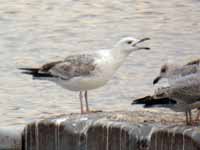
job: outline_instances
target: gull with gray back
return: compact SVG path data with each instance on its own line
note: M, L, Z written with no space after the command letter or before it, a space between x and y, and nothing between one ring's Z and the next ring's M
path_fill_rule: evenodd
M199 108L200 98L200 61L199 59L190 62L184 65L182 65L166 64L161 67L160 74L153 82L155 84L159 82L162 78L167 78L169 83L169 87L161 87L156 90L155 89L154 98L170 98L177 101L177 102L178 103L170 108L176 111L184 111L186 115L186 121L188 124L193 122L192 121L191 109L198 108ZM198 113L197 118L199 117Z
M145 41L150 39L148 38L144 38L140 40L136 39L132 37L125 37L116 43L111 49L99 50L93 53L88 53L69 56L64 59L65 60L51 62L44 65L39 68L28 68L30 67L19 68L26 74L32 75L34 80L35 79L48 80L52 81L66 89L73 91L78 91L79 94L81 113L89 113L90 111L88 103L88 90L96 89L104 85L111 79L113 75L116 71L121 65L124 61L127 56L132 52L143 50L148 50L150 49L147 47L138 46ZM83 105L83 91L84 93L84 97L86 105L86 111L84 110Z

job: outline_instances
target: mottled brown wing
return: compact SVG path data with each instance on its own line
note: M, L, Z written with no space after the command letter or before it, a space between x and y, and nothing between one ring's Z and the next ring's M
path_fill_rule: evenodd
M172 95L171 93L171 97L175 99L182 100L186 103L190 104L200 100L199 90L194 87L191 87L195 89L194 90L193 92L192 89L188 86L186 87L180 88L177 90L173 90Z
M74 77L81 76L91 75L92 73L95 69L94 57L91 55L73 55L75 56L70 56L66 58L63 62L57 64L49 70L55 76L61 77L62 79L66 79L66 80L70 79Z
M196 60L191 61L184 65L181 71L181 76L185 76L193 74L199 72L200 66L199 67L200 63L200 59L196 59Z
M199 74L196 74L182 78L179 79L174 82L171 86L171 94L175 97L180 99L184 99L185 102L189 103L193 102L197 100L200 100L200 78Z
M198 72L198 67L195 65L190 65L188 66L184 66L181 72L181 75L182 77L193 74Z
M40 71L43 72L47 72L56 65L63 62L64 61L54 61L56 62L51 62L46 64L41 67Z
M186 64L187 65L199 65L200 63L200 59L196 59L196 60L191 61Z

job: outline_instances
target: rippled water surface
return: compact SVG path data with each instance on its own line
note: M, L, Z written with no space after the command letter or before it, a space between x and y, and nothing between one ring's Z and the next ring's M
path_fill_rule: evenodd
M0 112L1 116L0 123L1 126L27 123L35 119L44 118L51 115L64 114L75 112L79 112L79 102L77 93L65 90L51 82L32 80L30 76L22 75L17 69L18 67L33 66L38 66L49 61L56 59L63 58L68 55L90 51L94 51L101 48L111 48L116 41L125 36L133 36L138 38L147 37L151 37L151 41L145 43L151 47L151 51L143 51L131 54L123 65L116 73L112 80L106 86L89 92L89 101L90 105L93 109L114 110L124 110L131 109L130 103L134 98L146 95L152 92L152 80L157 74L162 63L173 60L181 63L200 57L200 0L170 0L166 1L154 0L105 0L95 1L89 0L85 1L73 0L64 0L60 1L50 0L28 0L30 1L22 0L17 1L9 0L2 0L0 7L0 71L1 75L0 84Z

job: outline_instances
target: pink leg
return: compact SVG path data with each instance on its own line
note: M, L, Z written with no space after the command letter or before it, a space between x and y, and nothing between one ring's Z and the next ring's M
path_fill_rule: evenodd
M186 119L186 125L189 125L188 116L188 111L186 109L185 113Z
M83 101L82 103L83 96L81 90L79 94L80 101L81 113L82 115L84 113L83 106Z
M200 116L200 110L198 108L198 112L195 120L198 121Z
M85 95L83 96L85 96L86 108L86 112L90 112L88 102L88 98L87 91L85 91Z
M189 121L191 125L192 123L192 115L191 108L188 112L189 116Z

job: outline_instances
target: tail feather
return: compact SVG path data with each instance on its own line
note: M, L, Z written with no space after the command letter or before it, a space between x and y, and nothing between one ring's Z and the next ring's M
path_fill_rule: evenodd
M166 98L155 99L151 96L147 96L142 98L137 99L132 102L132 105L137 104L144 104L144 106L145 108L159 106L163 107L176 104L176 101L172 99Z
M31 75L35 78L50 77L55 77L52 75L48 72L44 72L44 73L39 71L41 70L38 68L19 68L19 70L22 70L22 73L25 74Z
M26 71L39 71L39 68L18 68L18 69Z

